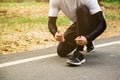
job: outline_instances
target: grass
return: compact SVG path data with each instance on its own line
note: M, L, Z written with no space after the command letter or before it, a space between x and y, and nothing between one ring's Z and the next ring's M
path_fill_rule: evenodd
M3 30L3 29L7 31L8 32L10 30L14 30L21 27L21 29L23 24L28 24L30 25L26 28L24 28L28 31L29 30L31 30L36 27L33 25L37 24L39 27L39 31L40 30L41 30L43 29L40 29L41 27L40 28L41 25L45 25L45 28L47 28L48 17L46 16L41 16L36 18L26 17L20 17L22 16L18 17L10 17L4 16L6 17L0 17L0 21L1 25L4 25L0 27L0 31L2 34ZM59 18L58 17L57 23L59 26L68 25L69 25L70 22L69 21L67 17L63 16ZM16 27L17 26L19 27Z
M2 14L1 16L0 14L0 54L4 54L13 53L21 51L25 51L29 49L29 50L35 48L35 50L37 45L39 49L39 46L47 44L47 42L52 42L50 43L54 44L53 41L54 41L52 36L47 34L50 34L47 27L48 17L48 11L49 7L48 3L37 3L33 2L31 3L0 3L0 10L5 11L7 11L6 15ZM62 15L59 19L58 17L57 24L60 26L68 25L69 23L68 18ZM49 39L45 38L48 37L49 37Z
M114 20L118 20L120 18L118 16L110 15L106 15L106 18L109 19Z
M46 6L46 3L42 2L36 2L32 1L34 2L24 2L20 3L14 2L0 2L0 6L7 7L5 6L10 7L14 7L19 5L20 6L25 6L23 7L30 6L42 6L42 7ZM47 4L48 4L48 3L47 2Z
M56 42L53 37L49 32L48 28L47 27L48 17L49 5L48 3L38 2L40 3L34 2L21 3L17 3L13 2L15 3L0 3L0 11L7 11L6 13L0 14L0 54L7 54L24 51L36 49L43 48L47 45L56 45ZM108 27L104 34L99 37L100 38L106 38L118 35L120 34L120 22L119 24L120 18L120 12L119 10L120 6L118 2L110 3L103 2L100 4L104 5L102 8L105 14ZM70 24L70 22L66 16L65 17L61 11L58 19L57 20L58 29L64 32L67 29Z

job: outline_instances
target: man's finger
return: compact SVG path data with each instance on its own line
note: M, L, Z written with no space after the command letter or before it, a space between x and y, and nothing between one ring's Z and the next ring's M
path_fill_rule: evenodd
M75 39L75 41L82 41L82 39Z

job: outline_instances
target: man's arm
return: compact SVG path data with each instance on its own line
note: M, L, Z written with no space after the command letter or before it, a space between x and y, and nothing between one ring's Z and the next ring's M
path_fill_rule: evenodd
M64 42L65 41L64 36L61 32L57 30L56 22L57 18L58 17L49 17L48 24L49 31L51 32L56 40L60 42Z
M84 37L86 37L88 42L91 41L92 41L98 37L99 35L103 33L106 28L106 22L104 18L103 13L100 11L96 13L92 15L92 16L96 18L97 21L95 22L98 22L98 25L95 30L94 28L94 31L93 31L89 34Z
M48 28L50 32L51 32L54 37L55 35L55 34L57 31L57 27L56 23L57 17L49 17L48 24Z

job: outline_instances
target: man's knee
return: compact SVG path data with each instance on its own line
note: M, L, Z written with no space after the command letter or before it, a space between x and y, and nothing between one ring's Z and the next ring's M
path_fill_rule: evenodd
M65 43L59 43L58 47L57 48L57 52L58 56L63 57L67 57L68 54L72 51L68 44L64 42Z
M67 57L67 53L66 53L62 50L58 48L57 47L57 52L58 56L63 57Z

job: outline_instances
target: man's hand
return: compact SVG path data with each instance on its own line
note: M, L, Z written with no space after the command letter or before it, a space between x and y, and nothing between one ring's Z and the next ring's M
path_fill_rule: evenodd
M82 36L78 36L75 40L78 45L86 45L87 44L87 40L86 37Z
M55 33L55 39L60 42L64 42L65 41L64 36L61 32L60 34L60 31L59 31Z

